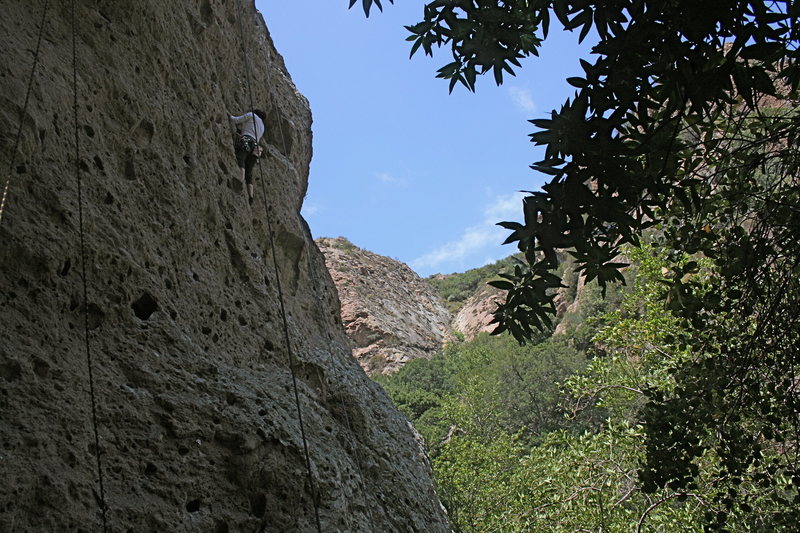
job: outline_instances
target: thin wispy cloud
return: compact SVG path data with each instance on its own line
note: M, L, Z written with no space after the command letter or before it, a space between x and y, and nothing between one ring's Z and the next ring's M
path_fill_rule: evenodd
M475 255L493 257L489 262L511 254L515 250L502 248L501 244L508 234L508 230L502 228L496 225L498 221L515 220L521 217L521 201L523 193L512 194L495 197L492 202L485 206L483 210L483 220L479 223L465 229L459 238L444 245L411 261L409 265L416 271L434 271L448 265L453 265L456 269L459 263L471 256Z
M532 113L536 110L536 105L534 101L532 93L529 89L516 86L510 86L508 90L511 98L516 107L525 112Z
M402 178L399 178L388 172L379 172L374 175L379 181L387 184L400 185L406 185L406 180Z
M317 204L304 204L301 210L303 216L306 217L312 216L319 212L322 208Z

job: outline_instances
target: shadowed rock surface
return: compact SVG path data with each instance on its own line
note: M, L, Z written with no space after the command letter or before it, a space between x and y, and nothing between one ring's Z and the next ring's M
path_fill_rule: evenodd
M207 0L186 3L101 1L77 3L79 137L89 306L83 304L78 231L78 203L73 161L71 32L68 5L51 1L41 51L0 235L0 531L98 531L100 522L96 454L100 452L110 531L173 532L316 531L311 486L307 475L278 294L278 278L282 287L322 532L449 531L418 436L351 356L348 340L339 323L339 302L322 258L299 214L311 159L310 110L297 92L251 1ZM0 23L0 156L7 172L42 13L39 4L3 0ZM261 163L271 212L279 279L274 268L261 183L256 183L256 205L247 206L231 151L226 115L249 109L236 12L241 5L255 104L267 112L266 157ZM84 336L84 307L89 325L100 449L95 448Z

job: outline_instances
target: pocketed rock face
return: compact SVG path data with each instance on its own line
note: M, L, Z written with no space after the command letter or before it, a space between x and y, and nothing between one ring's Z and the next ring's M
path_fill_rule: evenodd
M14 163L9 197L0 229L0 531L101 531L97 453L100 457L108 531L171 532L316 531L312 481L323 532L450 531L433 487L430 469L414 431L351 357L348 341L339 324L339 302L323 261L299 212L306 187L311 150L309 105L296 91L252 1L210 0L182 3L178 10L172 2L77 1L78 126L88 306L83 305L77 186L74 167L71 33L68 3L50 2L40 57ZM40 4L4 0L0 20L0 143L4 177L9 167L41 15ZM255 103L268 113L267 156L261 163L274 236L271 240L260 181L254 207L247 206L235 169L225 115L250 109L237 22L240 6ZM279 300L279 282L283 294L311 469L308 476ZM89 371L93 374L99 449L95 446ZM88 323L89 366L83 326Z
M410 360L422 357L430 357L441 350L446 342L452 339L449 324L451 317L443 302L432 287L421 279L406 265L398 261L358 248L345 238L322 238L317 240L342 302L341 319L354 346L353 354L369 374L387 374L395 372Z

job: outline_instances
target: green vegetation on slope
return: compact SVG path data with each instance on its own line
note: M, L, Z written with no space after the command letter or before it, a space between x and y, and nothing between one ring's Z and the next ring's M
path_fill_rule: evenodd
M731 531L766 531L764 524L783 531L775 519L784 511L770 488L762 486L756 470L731 480L723 475L726 457L700 447L690 466L695 472L693 484L644 490L647 480L638 474L650 445L643 418L647 413L649 399L676 389L675 370L696 357L686 345L674 341L686 332L682 324L663 304L665 257L650 246L629 253L637 268L630 270L631 283L612 308L598 308L596 295L581 300L588 306L581 324L577 317L565 336L540 335L532 344L520 346L508 335L493 337L483 335L470 342L456 344L430 360L415 360L394 375L377 378L401 410L407 414L428 443L440 493L458 532L660 531L665 533L703 531L703 523L714 520L722 512ZM685 256L679 263L697 269L693 279L699 283L713 274L709 260L696 263ZM747 494L748 505L724 506L732 490ZM585 350L577 348L575 333L585 336L586 327L595 331ZM776 458L778 449L764 452Z
M485 286L489 281L497 279L500 272L508 272L513 271L514 265L519 264L521 259L521 254L515 254L490 264L461 273L431 276L426 279L438 292L447 305L449 310L454 314L463 306L467 299L477 291Z

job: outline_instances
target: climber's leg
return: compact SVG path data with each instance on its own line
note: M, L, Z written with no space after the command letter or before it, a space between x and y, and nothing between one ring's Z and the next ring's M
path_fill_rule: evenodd
M253 169L257 159L257 157L251 153L246 158L244 173L244 180L247 186L248 199L252 205L254 196L253 173Z

